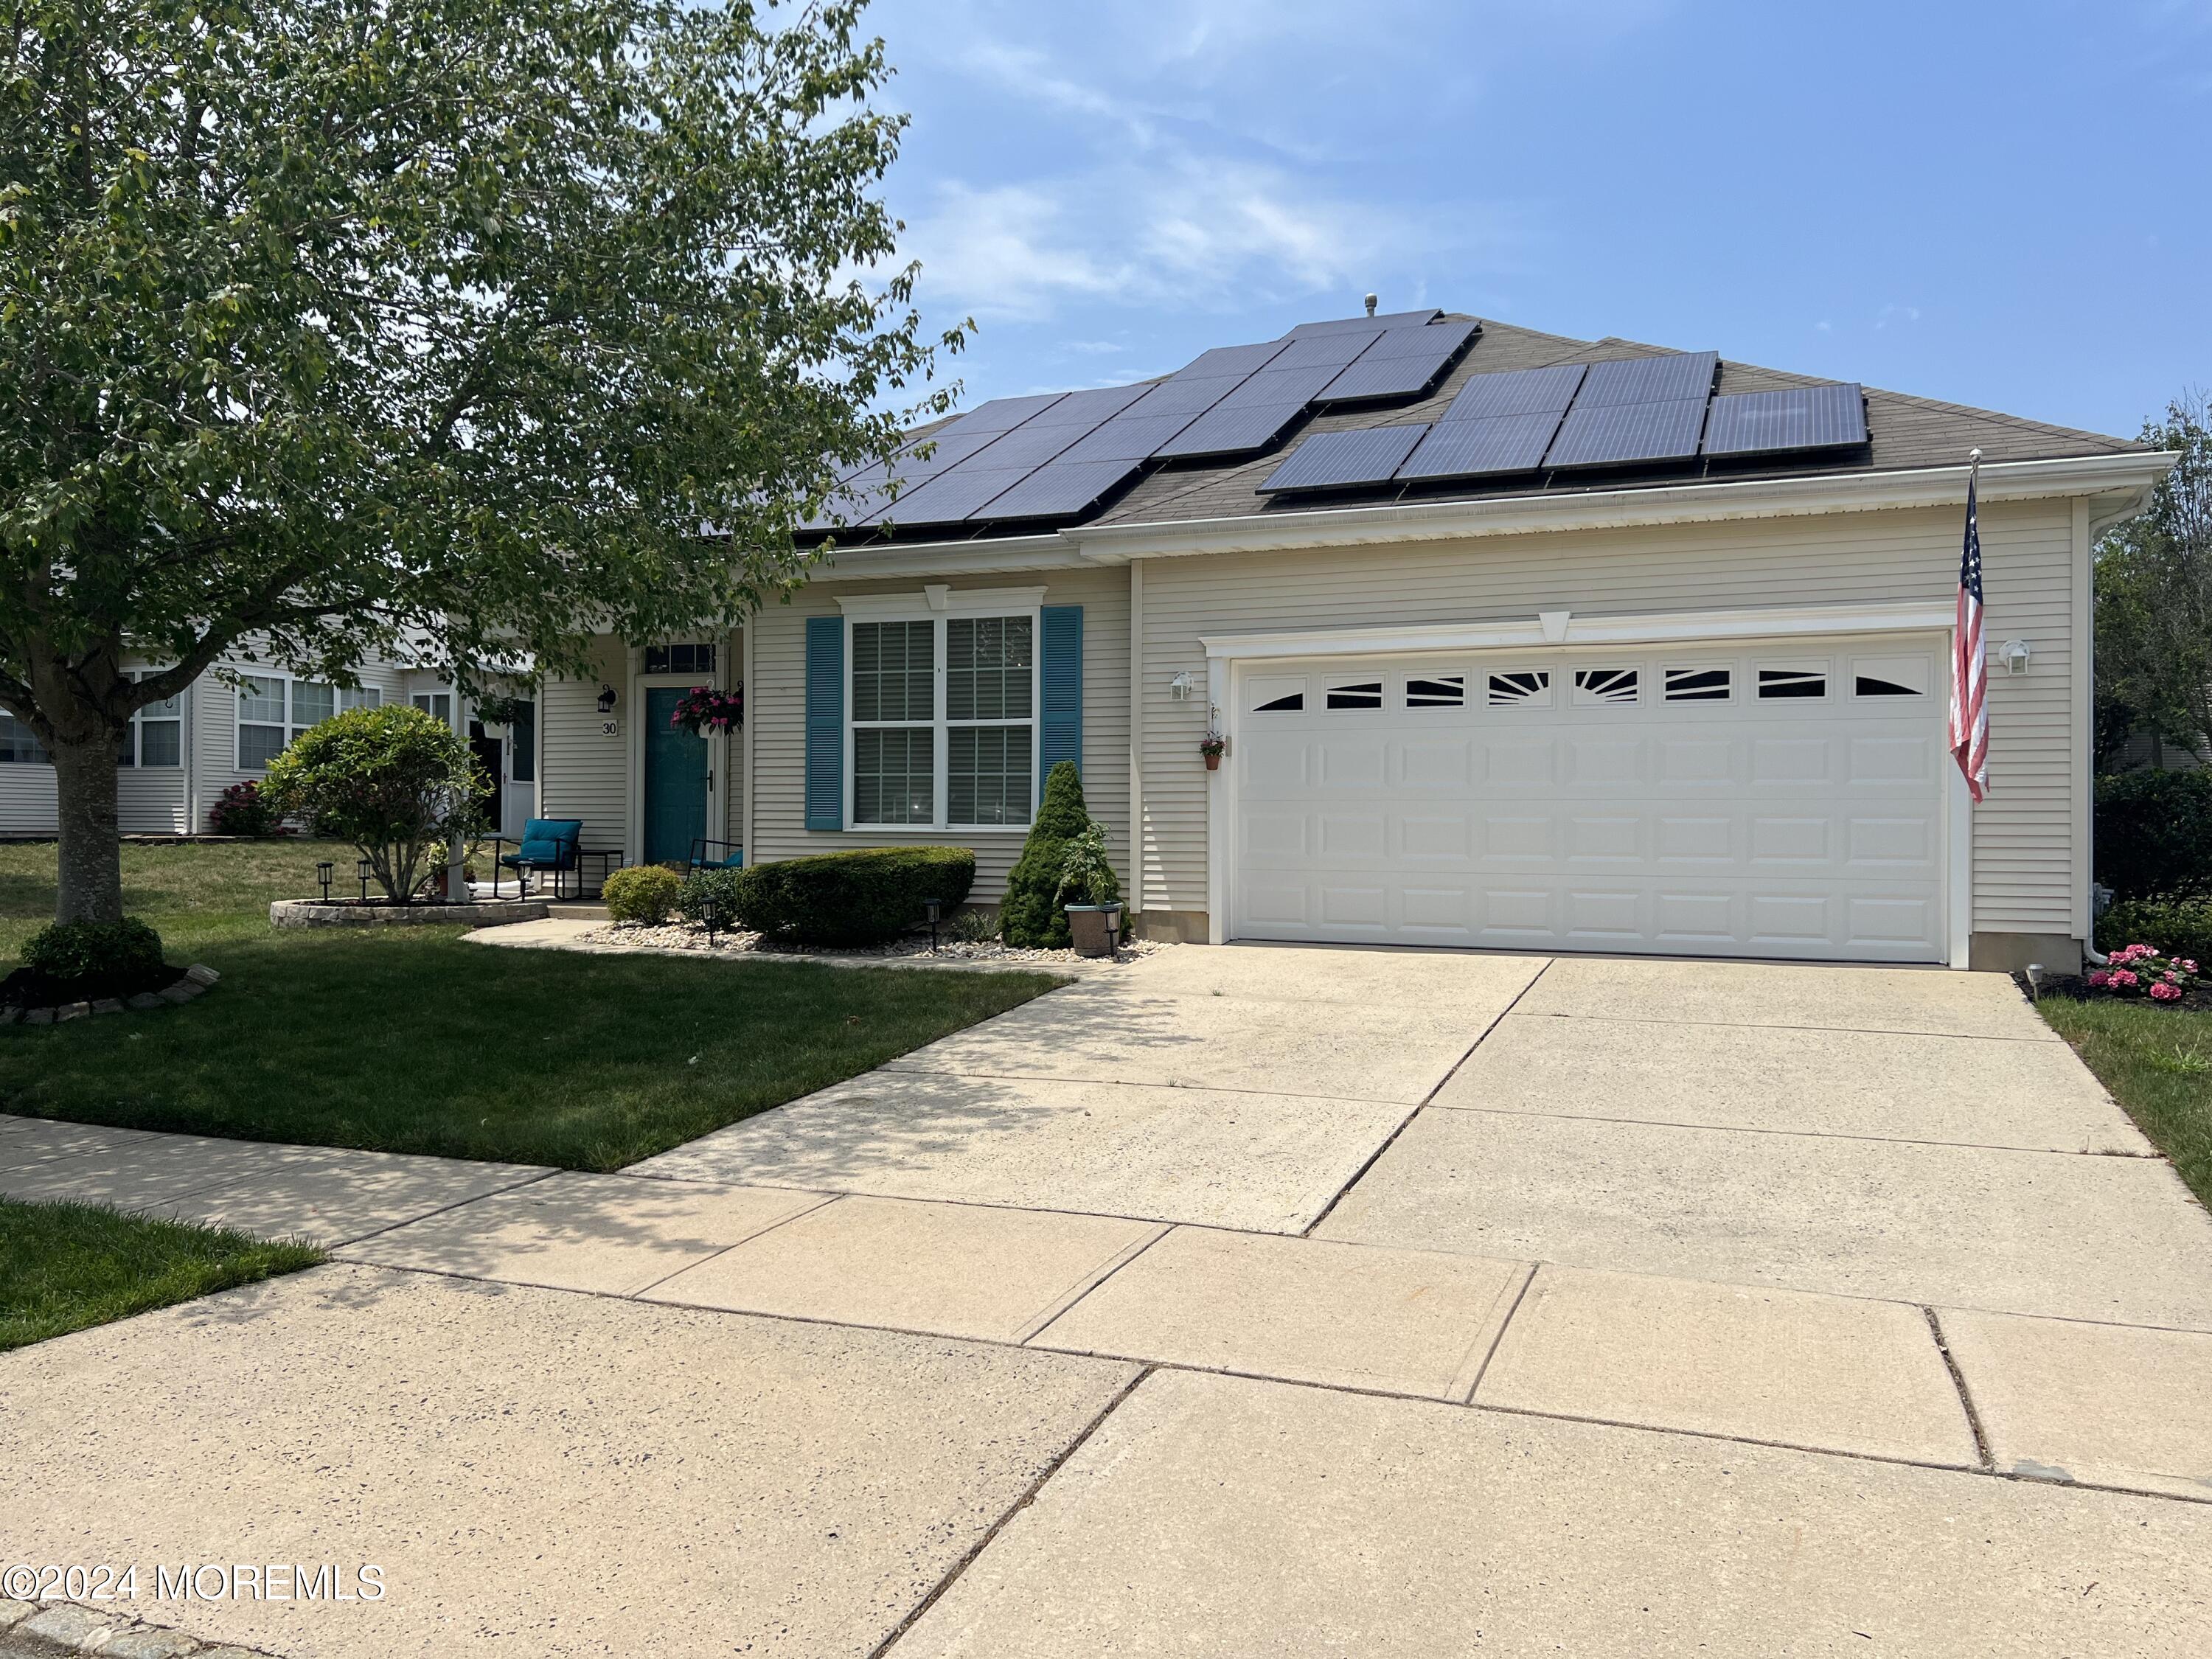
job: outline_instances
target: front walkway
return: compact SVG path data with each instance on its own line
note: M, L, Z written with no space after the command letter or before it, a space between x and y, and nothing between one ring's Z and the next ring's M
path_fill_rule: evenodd
M147 1617L293 1655L442 1653L506 1635L523 1651L952 1655L1795 1652L2178 1652L2212 1648L2201 1565L2212 1544L2212 1220L2004 979L1931 972L1235 947L1176 950L1068 988L843 1084L606 1177L401 1159L422 1208L300 1210L301 1160L362 1158L13 1122L0 1129L0 1189L274 1222L344 1237L338 1264L0 1358L0 1401L18 1450L1 1486L10 1559L360 1558L385 1566L386 1600L341 1608L261 1601L146 1608Z

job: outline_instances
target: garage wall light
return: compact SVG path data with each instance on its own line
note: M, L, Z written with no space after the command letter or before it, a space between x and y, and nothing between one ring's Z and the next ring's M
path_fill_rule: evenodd
M2032 654L2032 648L2028 641L2016 638L2006 641L2000 648L2000 658L2008 674L2018 675L2027 671Z
M1171 700L1179 702L1188 701L1192 698L1195 685L1195 678L1189 671L1183 671L1176 674L1170 683L1170 692Z

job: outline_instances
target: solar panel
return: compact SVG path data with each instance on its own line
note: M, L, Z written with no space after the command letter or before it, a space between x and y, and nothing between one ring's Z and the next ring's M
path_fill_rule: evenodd
M1152 415L1135 410L1109 421L1063 452L1056 459L1067 462L1146 459L1188 425L1194 416L1189 410ZM1152 407L1148 399L1144 408Z
M961 417L954 423L963 431L1004 431L1023 423L1061 399L1065 394L1054 393L992 399Z
M1443 314L1438 309L1429 308L1405 313L1319 321L1296 325L1289 332L1288 338L1299 339L1310 336L1367 329L1371 327L1401 328L1426 325Z
M1293 402L1230 406L1225 403L1201 416L1154 452L1156 457L1170 459L1240 454L1264 449L1279 439L1305 412L1306 398Z
M1585 365L1568 364L1540 368L1477 374L1469 379L1440 419L1443 422L1544 413L1558 416L1567 409L1584 376Z
M1005 469L965 467L951 470L904 493L871 520L900 529L961 522L1040 469L1033 465Z
M1399 480L1429 480L1530 471L1540 469L1561 417L1560 411L1548 411L1437 422L1395 474Z
M1711 393L1717 366L1717 352L1670 353L1644 357L1612 361L1590 365L1577 400L1577 408L1705 399Z
M1717 397L1713 399L1704 443L1705 453L1714 455L1809 449L1860 445L1868 441L1863 388L1855 382Z
M1267 365L1271 370L1327 364L1340 370L1387 335L1388 331L1377 325L1363 329L1351 329L1296 338Z
M1068 517L1083 514L1142 469L1141 458L1077 463L1060 459L1030 473L1010 489L967 515L969 521Z
M1691 457L1697 453L1708 402L1703 395L1670 401L1588 405L1586 385L1584 393L1567 414L1546 458L1546 465L1553 468L1596 465Z
M1229 375L1247 375L1262 368L1284 349L1287 343L1284 339L1245 345L1210 349L1176 374L1170 380Z
M1152 389L1141 383L1129 386L1091 389L1067 393L1033 417L1030 424L1040 427L1076 425L1094 426L1129 406Z
M1390 331L1382 335L1322 391L1317 400L1324 404L1419 395L1428 392L1468 347L1478 331L1478 325L1469 321Z
M1423 424L1311 434L1258 487L1260 494L1340 487L1386 482L1429 429Z

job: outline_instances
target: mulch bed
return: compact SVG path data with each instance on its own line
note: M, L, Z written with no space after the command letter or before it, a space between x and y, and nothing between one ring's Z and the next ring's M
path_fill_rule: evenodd
M2040 994L2045 997L2057 996L2085 1001L2112 1001L2142 1005L2158 1009L2186 1012L2212 1011L2212 994L2203 988L2188 988L2179 1000L2161 1002L2150 998L2139 990L2132 994L2121 993L2106 987L2093 987L2081 975L2045 975L2040 981ZM2033 1001L2038 995L2023 972L2013 975L2016 983Z

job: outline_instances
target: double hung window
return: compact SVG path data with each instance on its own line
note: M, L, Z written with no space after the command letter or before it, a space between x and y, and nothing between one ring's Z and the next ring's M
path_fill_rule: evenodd
M328 683L292 679L271 675L241 676L237 700L237 767L242 770L262 770L294 740L313 726L333 716L343 707L377 707L380 695L373 689L343 693Z
M1032 613L854 621L850 627L850 821L854 826L905 825L940 829L1018 827L1030 822L1035 796L1036 618Z
M181 764L181 709L179 697L173 696L136 711L118 747L118 764L124 767L175 767ZM159 671L138 671L132 678L141 680Z

